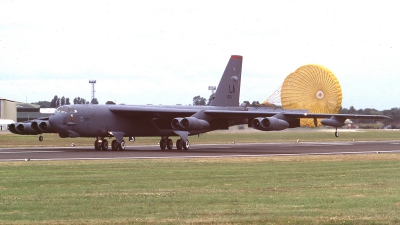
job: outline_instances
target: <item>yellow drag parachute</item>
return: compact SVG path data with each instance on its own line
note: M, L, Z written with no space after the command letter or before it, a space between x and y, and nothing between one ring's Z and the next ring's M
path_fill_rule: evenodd
M305 109L309 111L309 113L324 113L335 114L339 112L342 101L342 93L340 85L337 79L331 71L323 66L310 64L301 67L286 77L281 87L271 95L272 96L262 103L268 106L280 104L283 109ZM312 126L321 125L319 121L315 121L312 119L301 119L301 126ZM280 97L280 103L279 100L279 95Z

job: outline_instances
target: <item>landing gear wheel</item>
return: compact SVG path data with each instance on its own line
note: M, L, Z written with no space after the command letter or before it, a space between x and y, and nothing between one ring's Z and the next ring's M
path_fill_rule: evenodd
M168 150L172 150L173 146L173 141L171 139L167 139L167 143L166 146Z
M43 141L43 136L40 135L39 137L39 141Z
M108 141L104 139L103 139L101 143L101 149L105 151L109 150L108 149Z
M95 150L101 150L102 146L102 142L101 144L100 140L96 139L98 140L95 140L94 144Z
M339 137L339 133L336 129L335 133L335 137Z
M189 141L187 140L186 142L182 141L183 146L184 150L188 150L190 145L189 146Z
M117 151L118 149L119 143L115 140L113 140L111 144L112 150L113 151Z
M123 139L122 142L119 144L118 149L119 150L121 151L125 150L126 144L125 146L125 142Z
M165 149L167 146L167 142L163 137L160 141L159 146L160 144L160 148L161 150L165 150Z
M183 146L181 138L180 140L179 138L176 142L176 146L177 150L182 150Z

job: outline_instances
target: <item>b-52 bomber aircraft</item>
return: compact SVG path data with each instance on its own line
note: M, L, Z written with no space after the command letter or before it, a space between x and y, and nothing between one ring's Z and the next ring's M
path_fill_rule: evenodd
M301 118L322 118L321 123L327 126L336 127L335 135L338 136L337 127L342 127L346 119L389 119L389 117L376 115L323 114L311 114L304 110L276 110L268 108L248 108L239 104L242 64L243 57L238 55L232 55L226 67L215 93L209 106L178 106L147 105L143 106L133 105L97 105L93 104L83 105L65 105L60 107L48 118L41 118L25 122L14 123L9 126L9 130L13 133L35 135L45 133L58 133L61 138L90 137L95 137L94 146L96 150L108 150L109 146L107 138L115 138L111 143L112 150L125 150L125 144L124 137L161 136L159 144L162 150L174 148L171 136L178 136L175 146L179 150L189 150L189 143L188 136L195 135L215 130L226 129L234 125L247 124L255 129L263 131L276 131L290 128L299 127ZM38 140L44 140L41 135Z

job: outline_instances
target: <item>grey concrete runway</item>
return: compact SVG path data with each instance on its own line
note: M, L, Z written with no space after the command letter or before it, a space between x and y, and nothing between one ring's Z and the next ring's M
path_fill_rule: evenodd
M13 161L36 160L84 160L107 159L133 159L156 158L181 158L216 157L230 157L251 156L249 157L261 156L265 157L279 155L299 155L358 154L364 154L389 153L400 153L400 140L398 141L362 142L316 142L282 143L265 143L243 144L213 145L191 145L188 151L167 150L163 151L159 150L158 146L137 146L129 147L124 151L96 151L91 147L50 148L38 148L0 149L0 162Z

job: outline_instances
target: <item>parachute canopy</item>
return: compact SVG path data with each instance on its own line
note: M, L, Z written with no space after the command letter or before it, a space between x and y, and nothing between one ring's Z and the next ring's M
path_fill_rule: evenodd
M301 67L286 77L281 87L270 96L263 104L267 106L275 105L281 105L283 109L300 109L307 110L311 113L324 113L335 114L339 112L342 101L342 93L340 85L337 79L331 71L324 67L319 65L313 65L309 64ZM301 119L301 126L315 126L316 124L313 119Z

